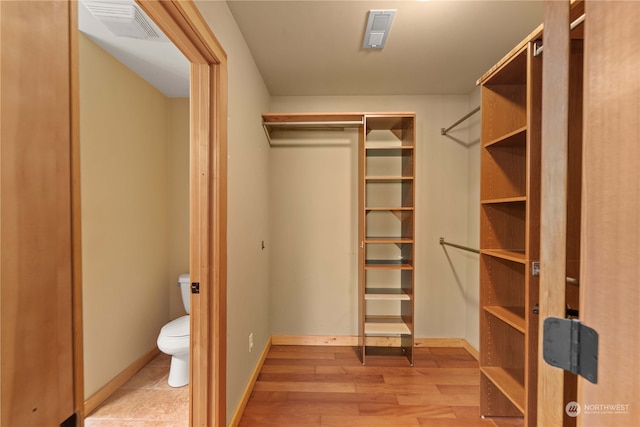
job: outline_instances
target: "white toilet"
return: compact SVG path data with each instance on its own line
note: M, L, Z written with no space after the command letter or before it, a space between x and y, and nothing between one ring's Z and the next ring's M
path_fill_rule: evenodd
M181 387L189 383L189 357L190 335L190 281L189 274L181 274L179 278L178 286L180 287L183 304L187 314L172 321L163 326L157 340L157 347L164 353L172 356L168 381L169 386L174 387Z

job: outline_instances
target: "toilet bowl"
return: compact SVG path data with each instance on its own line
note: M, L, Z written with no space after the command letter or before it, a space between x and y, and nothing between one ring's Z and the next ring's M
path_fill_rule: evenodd
M189 308L190 288L189 274L180 275L178 286L181 288L181 294L185 310L188 314L171 321L162 327L157 340L157 346L164 354L172 355L168 381L169 386L174 387L181 387L189 383L189 368L190 324Z

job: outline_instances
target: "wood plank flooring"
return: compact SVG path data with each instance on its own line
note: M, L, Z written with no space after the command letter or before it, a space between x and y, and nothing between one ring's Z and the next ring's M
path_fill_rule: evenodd
M464 348L415 348L414 353L414 367L410 367L406 358L401 356L367 356L367 365L362 367L354 347L276 346L272 345L238 427L321 427L338 426L361 427L497 427L523 426L523 418L504 418L482 419L479 415L479 364Z

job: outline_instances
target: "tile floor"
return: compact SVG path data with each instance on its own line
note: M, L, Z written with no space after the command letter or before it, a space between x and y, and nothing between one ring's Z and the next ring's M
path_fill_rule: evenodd
M85 427L187 427L189 415L189 387L171 388L167 382L170 360L170 356L160 354L141 370L85 419Z

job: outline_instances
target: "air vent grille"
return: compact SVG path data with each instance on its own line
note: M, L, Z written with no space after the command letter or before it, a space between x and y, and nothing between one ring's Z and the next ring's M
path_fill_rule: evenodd
M387 41L389 31L397 10L370 10L366 30L362 47L366 49L382 49Z
M130 4L103 2L85 2L83 3L92 14L103 23L113 33L118 36L138 39L155 40L166 40L161 32L156 31L145 15L134 5Z

